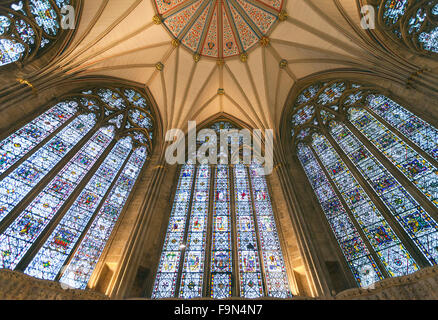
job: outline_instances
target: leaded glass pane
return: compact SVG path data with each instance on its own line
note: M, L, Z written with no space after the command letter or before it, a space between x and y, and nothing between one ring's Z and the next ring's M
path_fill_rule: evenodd
M63 7L71 4L70 0L57 0L53 3L48 0L21 0L12 3L11 5L3 4L4 8L0 5L0 12L5 15L0 15L0 66L6 65L32 55L54 43L60 33L62 16L59 12ZM12 13L10 13L4 9L12 9ZM23 16L30 20L22 19Z
M125 161L128 157L132 148L130 138L126 138L121 140L116 144L77 198L55 229L27 267L24 273L43 279L54 280L65 264L66 260L76 244L76 243L102 201Z
M364 241L351 221L344 207L332 188L327 177L317 161L311 150L307 145L298 144L298 157L314 190L326 216L328 222L333 231L336 238L358 284L363 287L369 286L383 278L382 274L364 243ZM319 192L315 192L323 186L332 191L330 197L325 197ZM321 145L320 150L328 148Z
M205 254L205 245L209 212L210 179L211 171L209 165L200 165L197 170L197 174L194 188L191 212L188 228L188 236L190 239L195 236L202 240L202 246L188 242L184 258L179 297L187 299L202 297L203 293ZM217 267L215 271L219 270L229 264L226 253L222 252L216 252L213 261L213 266Z
M91 129L95 124L95 115L81 115L76 118L30 157L22 163L5 178L0 183L0 221L4 219L28 194L56 165L68 152L72 150ZM16 150L23 145L25 150L32 147L32 140L28 138L16 136L12 135L11 142L6 141L4 145L5 149L12 147L17 149L13 151L20 156L26 151ZM44 130L50 130L60 122L44 114L42 118L46 126ZM60 186L54 185L51 187L56 191L60 188L59 192L65 192L69 187L68 183L58 183ZM49 112L50 115L58 114L61 116L60 110L56 109Z
M350 109L350 120L354 126L368 138L370 142L376 146L385 156L389 160L433 203L438 207L438 176L436 173L438 169L413 149L399 137L393 133L367 111L363 109L355 109ZM418 129L424 129L428 126L423 127L423 123L418 121L416 127ZM437 149L437 141L433 141L434 146L431 146L433 156L433 150ZM415 128L411 118L409 125L413 130ZM428 139L434 138L434 134L430 134ZM432 130L428 130L425 134L435 132ZM403 128L408 128L406 121ZM422 135L417 132L421 140Z
M279 298L286 298L291 297L285 267L284 261L279 241L277 230L265 177L263 167L257 164L252 164L250 168L250 173L252 185L252 190L255 207L255 211L258 227L261 249L264 265L264 274L266 279L268 296Z
M77 111L77 103L73 102L61 102L14 133L0 142L0 174L4 173L9 168L26 154L34 148L52 133L74 116Z
M229 183L229 170L228 165L218 165L216 168L213 207L212 245L211 254L211 297L217 299L223 299L231 297L232 289L232 265L231 222L231 213L229 205L230 198Z
M60 208L68 198L92 167L97 159L99 154L107 148L113 138L114 132L113 127L109 127L100 129L63 168L58 174L15 220L0 236L0 267L5 268L14 269L18 263L36 239L44 230L57 213ZM81 199L86 207L95 205L95 196L92 194L84 194ZM57 149L60 153L60 149L61 143L65 140L55 140ZM68 237L72 235L67 233L64 236ZM49 142L49 145L53 147L53 143ZM64 147L62 148L65 153Z
M147 150L143 147L135 150L128 161L119 177L94 220L67 267L62 276L60 282L74 288L85 289L95 267L116 224L146 160L147 156Z
M421 236L425 233L430 234L434 234L438 232L438 225L408 193L405 189L389 172L351 132L344 125L334 123L331 130L332 135L347 155L355 164L373 190L379 195L395 218L416 244L421 251L431 263L436 264L438 256L438 251L435 247L430 250L430 244L424 241L428 239ZM387 151L396 139L400 144L403 142L388 132L386 132L378 138L379 144ZM358 128L363 127L367 127L366 123L371 123L373 118L368 114L356 119L351 119ZM410 216L410 223L418 225L416 232L409 228L403 218L403 214L406 214L407 210L414 210L415 214ZM347 151L345 147L345 141L353 142L357 149L354 151ZM359 149L362 155L360 158L353 156ZM382 231L381 233L384 238L389 236Z
M247 168L243 164L234 165L234 183L235 201L237 209L236 212L237 234L237 247L239 266L240 290L240 296L246 298L258 298L264 295L261 272L260 259L258 248L256 229L251 201L251 193L249 183Z
M195 166L191 165L184 165L181 170L170 219L169 225L167 231L164 245L155 281L152 298L169 298L175 296L176 286L180 262L181 251L184 247L183 245L185 230L185 221L187 219L195 171ZM192 244L194 246L201 241L193 239Z

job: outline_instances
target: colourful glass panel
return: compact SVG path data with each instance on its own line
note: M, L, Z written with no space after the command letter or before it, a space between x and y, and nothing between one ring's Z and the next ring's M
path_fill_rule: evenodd
M50 280L54 280L65 264L66 260L74 248L78 240L81 235L105 196L111 185L124 164L130 153L132 148L131 138L124 138L116 144L74 202L41 248L27 267L25 273L38 278Z
M351 122L375 147L403 173L434 205L438 207L438 168L433 165L412 148L399 137L387 128L367 111L363 109L358 109L354 108L349 111Z
M367 248L362 238L350 218L340 200L331 186L328 178L320 166L311 150L307 145L298 144L298 157L321 206L334 235L359 286L367 287L384 278Z
M140 148L134 151L108 196L99 212L92 223L90 228L84 237L62 276L60 282L74 288L85 289L109 238L115 226L145 162L147 157L147 152L145 148Z
M197 171L197 175L194 190L190 219L188 227L187 246L185 253L179 296L186 299L199 298L203 295L205 252L205 245L209 213L210 187L210 167L207 165L199 165ZM223 264L227 262L225 257L216 257L222 260ZM221 264L218 260L217 265Z
M319 96L317 100L318 104L325 105L333 103L337 99L341 97L343 93L346 89L346 84L341 82L342 83L335 83L329 86L325 89L323 91Z
M297 111L292 117L292 121L294 126L302 125L303 124L310 120L314 115L315 111L315 108L312 106L305 106L305 107Z
M10 8L18 14L7 13L9 14L0 17L0 36L8 37L13 39L4 38L0 39L0 66L15 62L22 58L26 53L30 53L41 48L45 48L56 39L55 37L59 34L61 17L53 5L49 0L28 0L24 1L18 1L11 4ZM70 4L70 0L56 0L55 4L58 9ZM20 18L20 14L32 20L39 27L34 27L24 20ZM11 18L16 18L14 24ZM40 39L35 35L40 34Z
M405 14L408 3L408 0L387 0L385 4L385 11L383 17L387 22L389 24L396 24L403 15Z
M366 192L359 184L328 140L325 136L315 135L312 145L328 172L330 177L335 184L367 238L369 242L381 260L387 271L392 276L402 276L413 272L419 269L416 263L382 215L366 193ZM362 156L361 152L356 158Z
M239 267L240 289L240 297L245 298L256 298L263 297L264 293L262 282L262 278L259 252L258 248L256 230L253 212L247 169L244 165L238 164L234 166L234 179L235 205L237 229L237 244Z
M392 100L382 95L369 95L367 99L369 108L379 116L389 123L392 127L396 129L403 135L433 158L438 161L438 130L434 127L421 119Z
M321 84L315 84L305 89L299 96L296 101L296 105L300 105L309 101L315 97L321 88Z
M30 11L33 16L36 23L43 29L45 33L51 36L56 36L60 27L59 23L57 19L57 14L54 8L51 3L47 0L29 0L29 7Z
M61 102L14 133L0 142L0 174L4 173L9 168L61 126L74 116L77 111L77 102Z
M0 237L0 268L14 269L30 247L41 234L90 169L112 140L114 135L113 127L100 129L63 168L58 174L28 206L3 233ZM68 134L69 139L75 139L79 140L79 133L69 129ZM56 152L60 151L56 143ZM83 201L88 199L92 200L92 195ZM37 154L38 159L42 159Z
M180 265L181 251L185 247L183 243L185 234L185 229L192 192L192 188L195 172L195 165L184 165L181 170L172 210L163 248L152 294L152 298L170 298L175 296L177 278Z
M0 182L0 221L4 219L28 194L55 166L80 140L90 131L95 124L95 115L81 115L76 118L30 157L16 168L15 170ZM6 142L6 146L17 145L24 146L25 150L31 147L31 138L22 136L13 136L10 142ZM40 119L44 119L45 130L53 130L53 127L59 125L53 116L64 113L59 113L57 108L48 116ZM16 151L20 155L25 151Z
M281 248L271 202L264 174L264 170L262 166L254 163L250 167L250 172L255 211L258 227L258 231L263 259L264 267L264 275L266 279L267 293L268 296L278 298L287 298L291 297L285 266L284 260Z
M212 239L211 262L211 297L217 299L223 299L231 297L232 289L232 247L231 240L232 236L230 206L229 177L229 170L228 165L218 165L216 169L213 209Z
M22 44L12 40L6 39L0 39L0 66L6 65L17 61L22 57L26 50L25 46Z
M333 123L331 131L332 136L339 144L342 149L357 167L365 179L372 188L383 201L391 213L425 256L431 263L436 264L438 257L438 227L436 223L406 190L352 133L348 129L344 124ZM370 119L360 118L352 121L365 123ZM391 141L385 139L380 140L381 144L385 141ZM403 148L403 145L395 145L397 146Z

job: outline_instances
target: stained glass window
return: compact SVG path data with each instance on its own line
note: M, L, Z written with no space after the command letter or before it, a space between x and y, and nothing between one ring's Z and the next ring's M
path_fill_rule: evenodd
M298 146L298 156L313 188L330 226L354 276L359 285L365 287L369 286L383 278L381 273L365 244L363 239L357 230L343 205L330 184L326 175L317 161L309 146L301 143ZM368 221L373 221L371 217Z
M18 1L10 1L0 4L0 66L6 65L21 60L27 59L46 49L56 41L61 32L62 22L62 18L61 10L67 6L74 4L73 0L22 0Z
M1 157L0 206L0 268L17 269L37 278L52 280L60 280L71 287L85 289L88 282L151 150L154 122L146 99L136 90L125 88L90 89L70 96L0 142Z
M203 291L205 255L205 244L207 233L207 228L210 199L210 182L211 170L208 165L200 165L197 169L196 177L195 181L190 215L188 223L187 245L185 249L179 296L186 299L202 297ZM218 261L213 262L218 265L228 265L228 261L221 256L217 256Z
M227 165L218 165L216 169L215 185L213 202L213 223L211 257L211 263L212 267L211 274L211 297L217 299L223 299L231 297L232 293L232 242L231 215L230 200L229 177L229 169Z
M379 116L413 143L423 150L434 159L438 161L438 129L434 127L401 106L389 98L382 95L370 94L367 99L368 101L367 105L372 113L373 112L378 116Z
M166 235L156 278L152 298L167 298L174 297L176 292L176 285L177 281L181 255L182 250L185 249L184 241L185 237L185 227L188 216L189 208L192 192L192 186L196 169L194 165L185 165L181 170L177 189L175 194L173 206ZM191 242L195 245L194 241Z
M266 281L266 287L268 296L279 298L286 298L290 296L284 261L282 253L275 219L270 198L263 167L257 163L253 163L250 167L250 174L252 187L252 191L256 220L257 220L261 251L264 264L264 270Z
M264 292L262 280L261 265L259 246L257 239L256 228L252 203L247 168L243 165L235 165L234 172L235 205L237 230L238 230L237 239L238 246L237 247L239 267L240 289L240 296L246 298L258 298L263 296Z
M400 276L419 270L419 260L434 266L438 261L438 226L431 211L427 212L423 204L430 203L437 207L437 169L434 164L437 158L437 129L385 96L366 86L349 82L334 81L312 85L300 94L294 106L291 119L293 140L298 156L343 253L359 285L364 286L388 276ZM350 263L357 257L352 257L346 252L341 239L353 233L357 242L355 247L367 270L374 270L371 278L362 279L356 268ZM394 176L366 145L375 147L401 175ZM401 182L403 175L424 195L420 203ZM310 105L314 108L313 115L298 125L293 116ZM398 19L403 10L402 0L391 6L391 19Z
M350 121L366 138L384 154L386 158L390 161L428 198L434 205L438 207L438 168L422 156L405 142L397 135L387 128L367 111L363 109L353 108L349 110Z
M408 47L421 52L438 53L438 25L437 21L438 13L438 3L435 1L424 1L420 6L418 1L408 0L381 0L380 10L382 19L381 24L384 29L397 40L405 43Z
M236 296L247 298L258 298L266 296L281 298L291 297L287 275L279 238L266 180L259 172L259 166L255 164L251 167L241 164L235 165L219 164L214 166L204 165L186 165L182 166L173 206L152 293L154 299L175 297L189 298L211 297L215 299L224 299ZM236 129L234 125L225 121L218 121L210 127L217 132L222 129Z

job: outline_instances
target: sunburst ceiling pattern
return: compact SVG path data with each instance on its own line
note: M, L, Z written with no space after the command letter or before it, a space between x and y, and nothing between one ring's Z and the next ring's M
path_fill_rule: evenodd
M226 58L245 53L253 47L263 38L267 36L278 19L283 7L284 0L174 0L155 0L155 6L160 18L173 37L177 39L186 47L196 54L216 58Z

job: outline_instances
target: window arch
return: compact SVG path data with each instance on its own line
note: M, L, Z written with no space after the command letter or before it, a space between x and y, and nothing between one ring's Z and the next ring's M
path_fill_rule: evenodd
M419 1L409 0L382 0L380 5L379 16L381 25L388 34L397 41L401 41L411 49L421 53L434 54L438 53L438 2L435 0L423 0Z
M181 167L176 193L152 293L152 299L178 297L188 299L192 298L209 297L216 299L224 299L232 297L257 298L266 296L281 298L291 297L283 256L277 231L275 219L265 176L260 174L261 166L255 163L249 166L242 164L220 164L214 165L202 164L196 165L188 163ZM230 121L218 121L209 127L218 133L220 129L230 130L237 129ZM245 151L241 144L245 141L240 139L241 157ZM226 151L221 149L219 155Z
M147 98L133 88L121 87L117 88L99 87L67 96L47 111L0 142L0 268L19 270L40 279L58 280L72 287L85 289L92 273L152 148L154 120Z
M303 90L296 100L291 114L292 138L299 159L306 173L329 224L359 285L366 286L386 277L399 276L411 273L424 266L438 264L438 226L436 222L438 202L438 171L437 166L438 130L375 89L367 86L346 81L317 82Z
M45 51L54 44L61 35L62 27L62 17L61 10L65 7L71 5L76 5L76 0L5 0L0 5L0 67L6 65L16 62L30 59Z

